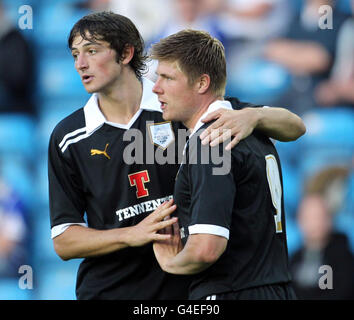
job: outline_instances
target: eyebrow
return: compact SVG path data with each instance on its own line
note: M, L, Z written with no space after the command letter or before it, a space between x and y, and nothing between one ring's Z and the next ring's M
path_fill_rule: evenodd
M164 73L160 73L156 71L155 70L155 74L158 76L165 77L172 77L172 75L169 75L163 72Z
M86 43L81 47L86 47L94 45L101 46L103 45L97 42L96 42L91 41ZM75 47L73 47L72 46L71 51L75 50L79 50Z

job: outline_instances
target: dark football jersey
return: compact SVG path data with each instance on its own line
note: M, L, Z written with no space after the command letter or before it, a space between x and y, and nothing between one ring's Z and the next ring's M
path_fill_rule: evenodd
M178 168L177 161L177 145L175 141L179 129L184 129L182 125L164 121L161 112L142 107L128 126L115 125L105 122L102 114L98 111L97 98L94 94L85 107L76 111L58 124L51 135L49 149L49 171L50 215L53 238L63 232L69 224L78 224L101 230L134 226L150 214L163 202L171 198L173 194L173 183ZM170 275L162 271L153 255L152 244L139 247L130 247L102 256L84 259L79 268L76 287L77 299L182 299L187 297L187 277Z
M240 142L231 152L226 152L223 145L213 148L202 145L198 136L209 124L203 126L189 138L185 151L185 156L178 173L175 185L174 197L177 208L175 215L179 217L180 231L184 244L191 234L205 233L221 236L228 239L227 248L218 260L206 270L194 275L190 290L190 299L199 299L208 295L242 290L246 288L290 282L290 275L288 269L288 261L282 188L282 178L279 158L273 143L266 137L256 132ZM235 109L237 100L231 100Z
M100 230L134 226L157 208L162 202L171 198L173 194L174 183L186 137L186 131L184 125L164 121L156 97L150 99L152 84L145 80L141 108L127 125L120 125L106 121L97 104L97 96L93 95L84 108L78 110L59 123L54 130L50 139L48 160L49 179L50 217L53 238L61 234L70 225L77 224ZM84 259L79 268L76 286L77 299L180 299L187 298L187 287L190 281L190 277L169 275L161 270L153 254L152 244L139 247L127 248L102 256ZM235 108L254 106L236 101Z

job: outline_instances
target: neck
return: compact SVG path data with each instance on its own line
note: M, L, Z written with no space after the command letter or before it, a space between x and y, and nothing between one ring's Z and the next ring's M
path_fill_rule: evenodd
M191 117L182 123L188 128L188 129L193 130L198 122L199 120L208 109L210 105L214 102L218 100L225 100L221 97L209 96L211 97L205 97L202 102L201 100L200 106L199 106Z
M99 106L107 121L113 122L121 124L127 124L131 120L135 113L139 110L142 96L142 85L133 72L129 72L125 75L122 75L121 79L118 84L117 82L111 90L107 90L98 93L98 98Z

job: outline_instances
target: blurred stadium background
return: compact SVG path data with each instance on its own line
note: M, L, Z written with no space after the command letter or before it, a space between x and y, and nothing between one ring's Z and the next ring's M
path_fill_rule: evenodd
M83 106L88 97L74 69L72 58L66 44L67 36L71 28L77 20L95 9L87 5L88 1L78 0L2 0L6 13L16 25L20 17L19 8L23 5L30 5L33 11L33 29L20 30L32 48L35 59L36 79L33 92L36 114L0 112L0 172L3 179L13 187L23 202L26 212L25 217L27 225L26 246L28 253L26 263L33 268L33 290L19 290L18 281L21 275L0 278L0 299L75 299L75 278L80 259L64 262L55 254L50 236L47 171L47 147L51 131L58 122L73 111ZM290 256L302 243L302 237L296 219L296 212L304 190L304 184L307 178L321 169L333 165L341 165L350 169L341 203L336 210L334 227L347 235L354 254L354 173L353 169L354 139L354 110L352 105L339 105L324 108L315 105L298 113L306 121L307 134L297 141L289 143L276 143L282 161L287 222L288 242ZM230 62L227 95L237 95L241 100L255 103L272 104L286 89L293 79L290 73L281 66L263 59L250 59L239 68L232 69L232 56L227 56ZM340 0L337 8L349 17L351 13L349 0ZM293 15L301 9L303 0L289 1ZM148 45L155 38L151 35L145 40ZM155 10L143 4L140 10ZM291 99L288 104L283 106L291 109Z

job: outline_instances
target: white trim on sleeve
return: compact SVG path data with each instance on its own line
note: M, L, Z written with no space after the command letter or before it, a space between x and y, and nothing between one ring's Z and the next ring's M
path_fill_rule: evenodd
M215 225L207 224L196 224L188 227L189 232L190 236L192 234L198 234L202 233L203 234L211 234L221 236L227 239L229 239L229 231L227 228Z
M86 227L88 226L84 223L66 223L62 224L55 226L51 229L51 238L53 239L63 233L69 226L74 225L80 225L84 227Z

